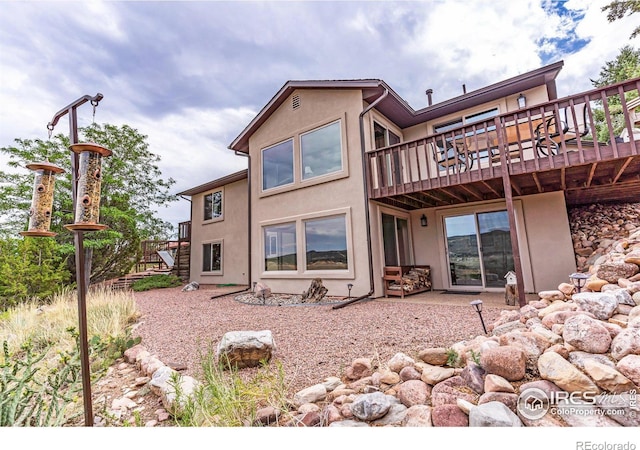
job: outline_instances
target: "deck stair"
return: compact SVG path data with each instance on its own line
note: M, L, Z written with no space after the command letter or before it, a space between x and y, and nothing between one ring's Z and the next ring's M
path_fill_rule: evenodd
M114 290L121 289L131 289L132 284L136 281L142 279L155 275L162 274L167 275L171 274L171 270L163 269L151 269L141 272L133 273L114 279L105 281L103 284L104 286Z

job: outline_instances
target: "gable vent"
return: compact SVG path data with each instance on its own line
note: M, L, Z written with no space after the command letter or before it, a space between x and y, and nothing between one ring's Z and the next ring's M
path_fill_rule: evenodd
M300 97L299 95L294 95L292 98L292 109L294 109L294 110L300 107L301 104Z

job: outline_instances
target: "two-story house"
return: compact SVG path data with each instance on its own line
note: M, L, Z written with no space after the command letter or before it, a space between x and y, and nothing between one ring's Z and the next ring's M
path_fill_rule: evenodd
M623 140L614 135L611 108L621 103L623 127L632 130L624 96L637 96L639 80L558 99L555 80L564 63L558 62L439 103L431 104L415 111L382 80L288 81L228 147L240 157L247 157L248 169L181 193L192 197L191 279L205 284L265 282L274 292L302 293L314 278L321 278L331 295L346 295L350 284L353 296L384 296L384 266L429 265L434 289L486 291L504 289L506 272L515 271L520 294L554 288L576 270L566 206L599 201L638 199L640 151L634 138ZM603 110L611 138L605 143L594 139L597 109Z

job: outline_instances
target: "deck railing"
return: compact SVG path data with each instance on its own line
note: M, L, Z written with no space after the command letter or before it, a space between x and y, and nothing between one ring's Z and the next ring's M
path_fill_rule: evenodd
M419 139L367 152L369 194L372 199L423 191L501 177L506 165L510 174L535 172L640 154L640 113L635 112L633 107L628 107L626 98L638 97L640 78L521 109Z

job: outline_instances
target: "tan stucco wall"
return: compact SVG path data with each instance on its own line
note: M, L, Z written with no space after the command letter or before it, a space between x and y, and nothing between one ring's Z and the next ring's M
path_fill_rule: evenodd
M569 221L563 192L551 192L523 197L524 214L527 225L527 233L535 286L537 292L544 290L556 289L561 282L569 282L569 274L576 272L575 256L571 237Z
M190 265L191 276L189 281L196 281L201 284L224 284L231 283L243 285L248 284L248 264L247 260L248 250L248 235L247 181L246 179L223 186L223 220L207 222L203 221L204 196L212 190L192 196L192 229ZM202 244L210 241L223 240L222 275L202 274Z
M319 277L328 289L328 295L348 295L347 283L353 283L352 297L369 293L368 258L364 205L364 198L359 131L359 115L363 108L361 94L359 90L301 90L291 94L299 96L301 106L293 111L290 97L250 139L252 186L252 279L266 283L275 292L300 293L308 288L312 278ZM298 273L287 275L264 271L264 247L262 231L264 225L294 221L300 223L311 215L340 214L347 214L347 243L349 247L349 273L340 273L329 271L321 273L305 273L302 269L303 253L298 245ZM307 131L331 122L341 119L343 138L343 172L338 175L331 175L300 182L299 144L298 137L300 132ZM261 149L272 145L294 136L294 170L297 181L297 186L271 190L276 194L261 193ZM298 242L300 242L302 229L298 228Z

